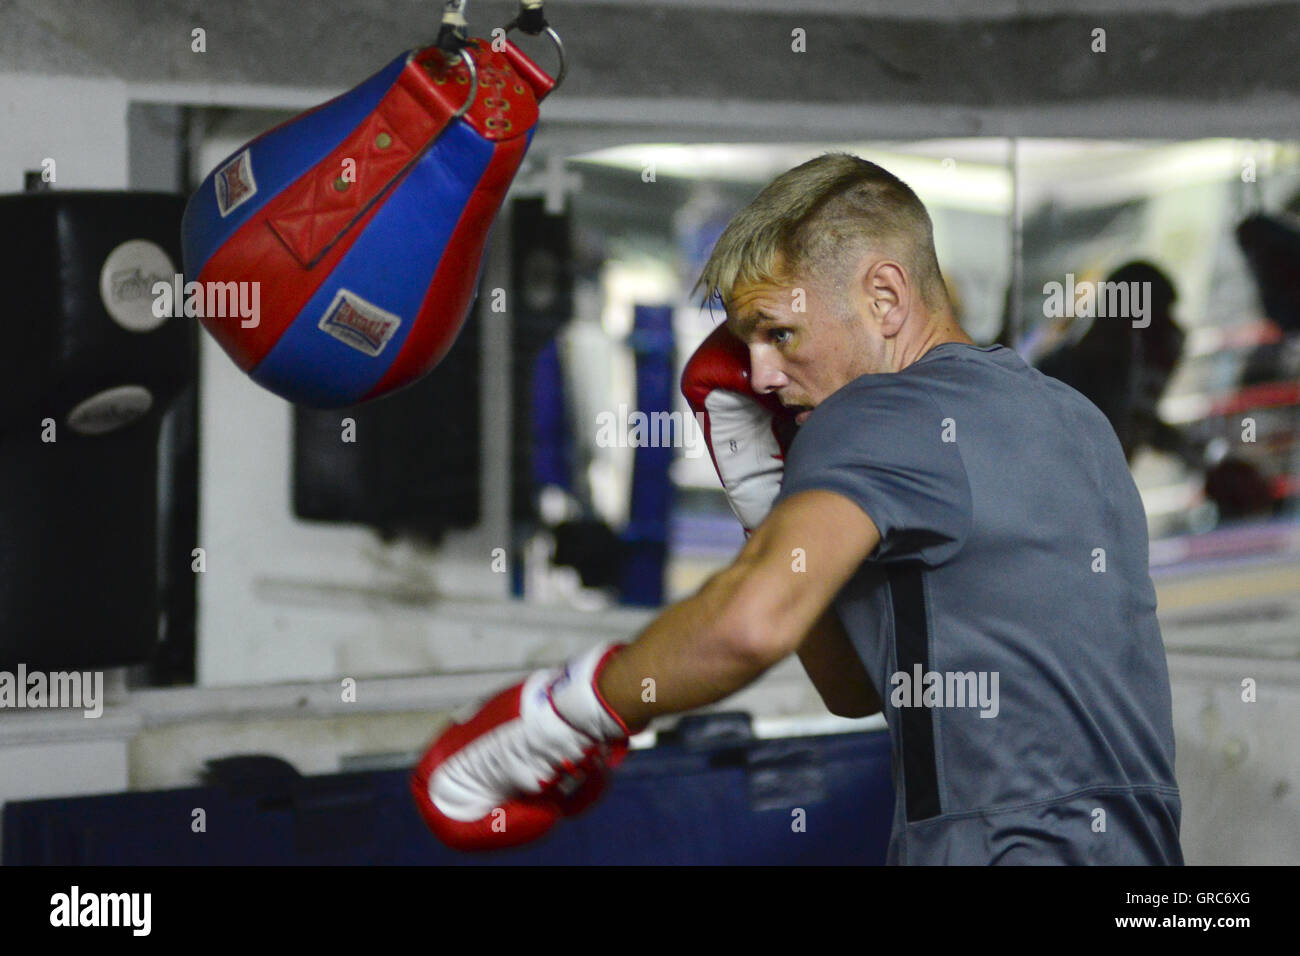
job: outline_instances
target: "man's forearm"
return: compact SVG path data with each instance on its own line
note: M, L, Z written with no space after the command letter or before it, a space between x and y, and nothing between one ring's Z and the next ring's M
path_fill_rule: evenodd
M709 579L697 594L664 610L633 643L612 658L601 673L597 686L608 705L623 719L633 733L641 731L656 716L684 711L720 701L758 678L772 663L748 651L730 608L732 598L743 571L735 564Z

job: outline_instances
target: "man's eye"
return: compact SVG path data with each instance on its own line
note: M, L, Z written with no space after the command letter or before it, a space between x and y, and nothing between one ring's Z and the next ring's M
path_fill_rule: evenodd
M772 329L770 333L771 340L777 344L788 344L792 336L791 330L787 329Z

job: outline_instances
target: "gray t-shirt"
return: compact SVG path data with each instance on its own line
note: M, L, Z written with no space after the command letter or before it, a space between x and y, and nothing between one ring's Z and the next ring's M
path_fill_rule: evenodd
M780 499L811 488L834 491L857 503L879 528L882 543L835 598L835 607L881 697L892 742L895 807L888 862L906 864L1067 863L1180 864L1180 798L1174 775L1174 744L1168 671L1150 575L1146 516L1118 440L1103 414L1075 390L1034 370L1010 349L945 342L899 373L864 375L842 387L811 413L789 449Z

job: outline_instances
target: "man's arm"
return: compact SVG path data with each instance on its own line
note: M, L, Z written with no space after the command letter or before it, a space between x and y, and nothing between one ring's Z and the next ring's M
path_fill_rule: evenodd
M642 730L656 716L684 711L720 701L751 683L773 665L801 648L835 596L879 542L879 533L871 519L851 500L834 492L815 490L799 493L781 502L766 518L731 565L708 580L696 595L665 610L633 643L611 658L598 679L598 691L633 733ZM819 675L845 652L819 628L808 653Z
M801 663L829 711L834 715L849 718L865 717L880 712L884 707L834 608L828 608L809 631L798 651Z
M687 710L721 700L753 681L767 668L805 645L815 624L824 617L834 596L879 542L875 524L849 499L828 491L808 491L791 496L772 511L732 565L709 580L696 596L666 609L634 643L623 648L601 643L569 661L563 669L543 669L496 695L467 720L453 723L434 740L411 774L412 793L426 825L447 845L468 851L523 844L537 838L561 818L581 811L600 795L612 769L627 751L627 736L644 728L654 716ZM817 628L807 652L815 674L825 674L845 648L826 643L827 629Z

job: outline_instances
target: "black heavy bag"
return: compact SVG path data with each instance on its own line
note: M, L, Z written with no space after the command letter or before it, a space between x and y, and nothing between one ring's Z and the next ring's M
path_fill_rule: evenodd
M159 426L167 407L193 378L196 334L193 320L157 314L155 284L177 281L183 197L159 194L104 192L40 192L0 197L0 268L10 299L0 318L5 345L0 355L0 501L0 669L72 670L125 665L147 660L157 640L157 487Z

